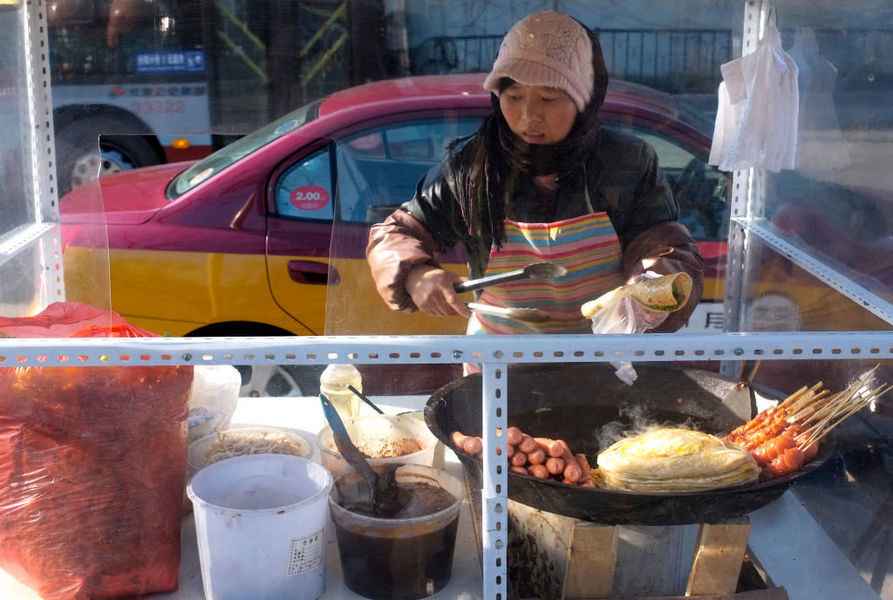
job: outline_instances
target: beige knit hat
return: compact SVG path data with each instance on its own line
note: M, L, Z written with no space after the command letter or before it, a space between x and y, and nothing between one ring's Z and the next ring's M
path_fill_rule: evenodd
M499 95L499 81L503 78L509 78L524 85L552 87L562 89L573 99L579 111L583 111L592 96L594 74L593 69L592 43L587 32L578 22L564 14L552 11L546 11L533 14L516 23L503 39L495 62L483 85L484 89Z

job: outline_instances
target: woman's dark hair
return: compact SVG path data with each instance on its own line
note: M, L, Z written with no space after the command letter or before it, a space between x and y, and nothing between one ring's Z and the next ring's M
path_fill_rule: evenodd
M488 239L500 246L504 240L504 222L506 202L513 196L518 175L522 173L535 175L556 173L560 182L575 177L595 147L599 132L598 112L606 96L608 84L608 75L598 36L581 23L592 41L593 79L593 90L590 101L577 117L568 135L560 143L549 145L529 145L513 134L501 111L497 94L491 94L492 110L476 133L469 137L457 140L449 146L450 161L461 159L462 164L467 165L467 172L458 179L457 201L470 238ZM515 82L506 78L500 81L500 93Z

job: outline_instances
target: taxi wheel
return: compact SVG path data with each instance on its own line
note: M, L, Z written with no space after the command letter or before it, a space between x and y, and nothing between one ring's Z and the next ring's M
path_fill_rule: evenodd
M278 397L289 396L305 396L318 394L319 388L319 375L322 370L315 367L306 367L290 365L257 365L240 369L243 376L243 383L239 395L251 397L272 396Z
M140 131L145 129L110 115L97 115L76 120L56 131L56 150L57 176L60 196L80 185L94 181L99 177L125 170L159 164L163 162L163 157L158 154L146 135L111 135L116 132ZM97 137L102 134L102 144L97 148Z

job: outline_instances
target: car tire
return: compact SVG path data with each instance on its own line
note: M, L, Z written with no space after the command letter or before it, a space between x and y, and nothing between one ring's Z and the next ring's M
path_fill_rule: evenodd
M57 178L59 185L59 194L63 195L73 188L108 173L159 164L163 162L163 158L145 135L112 135L116 133L139 131L140 127L121 118L109 115L96 115L73 121L56 132ZM97 143L99 134L103 134L101 153Z
M276 396L315 396L319 394L319 378L325 366L271 365L237 366L242 376L243 383L240 392L240 396L259 397Z

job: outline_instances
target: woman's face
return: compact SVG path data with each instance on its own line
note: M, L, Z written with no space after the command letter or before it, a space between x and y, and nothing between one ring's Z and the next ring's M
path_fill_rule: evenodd
M564 91L556 88L537 86L529 86L514 82L500 93L499 100L501 110L512 132L528 144L556 144L567 136L573 125L578 111L574 102Z

